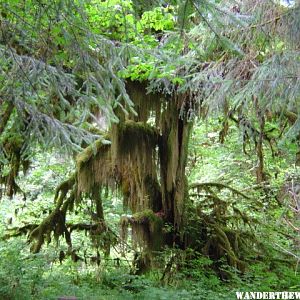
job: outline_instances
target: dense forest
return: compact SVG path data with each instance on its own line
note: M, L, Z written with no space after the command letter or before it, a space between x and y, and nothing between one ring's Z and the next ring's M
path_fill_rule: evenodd
M255 299L253 292L278 292L263 299L294 299L300 288L300 1L252 0L53 0L0 0L0 299L238 299Z

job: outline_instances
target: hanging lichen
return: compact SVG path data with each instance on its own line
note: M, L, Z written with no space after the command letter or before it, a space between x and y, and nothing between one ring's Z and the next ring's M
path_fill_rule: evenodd
M108 144L103 144L101 140L96 141L94 145L89 146L78 155L76 159L77 173L77 179L78 185L77 190L78 194L85 192L90 192L94 186L99 185L108 185L113 186L112 177L113 179L113 169L111 160L110 147L112 147Z
M155 126L158 127L159 125L163 103L166 101L162 94L156 93L148 93L147 88L145 83L134 81L127 81L127 91L131 98L134 104L135 112L136 110L136 115L131 114L130 118L135 121L139 121L145 123L147 123L150 117L153 117L155 120Z
M159 135L153 127L147 124L141 122L127 121L111 129L113 130L112 147L112 154L114 167L124 196L124 205L129 207L133 213L147 208L157 210L160 208L160 196L159 187L157 182L156 157L156 146L158 142Z
M0 115L0 147L2 156L0 162L0 185L4 184L6 195L11 199L15 193L23 193L17 182L17 178L21 169L25 175L30 165L30 161L24 153L26 137L26 129L28 125L18 121L17 118L13 118L15 111L13 102L3 102L0 98L0 111L4 110Z
M159 213L154 213L152 210L148 209L147 210L136 213L130 217L122 217L121 222L122 234L122 238L126 241L128 234L128 226L130 225L132 228L132 239L136 249L139 248L143 248L149 251L155 251L160 250L163 244L164 237L162 233L162 229L164 221Z

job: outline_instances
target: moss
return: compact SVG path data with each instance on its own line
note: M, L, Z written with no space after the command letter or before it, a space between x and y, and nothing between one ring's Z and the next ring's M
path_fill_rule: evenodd
M21 235L26 235L35 229L35 228L39 226L36 224L27 224L21 227L11 228L6 230L10 233L5 234L2 238L4 240L14 237L23 236Z
M154 148L158 141L158 133L156 129L150 125L142 122L136 122L129 120L118 126L118 144L120 152L119 155L125 155L139 148L144 144L148 147Z
M0 106L2 112L3 110L3 112L0 117L1 122L0 123L0 136L4 131L12 114L14 107L13 103L10 101L1 105ZM7 107L4 107L5 106Z
M72 189L72 188L75 183L75 174L72 174L67 180L63 182L57 187L55 192L54 201L57 202L57 206L61 206L63 200L67 194L70 189Z
M91 192L94 186L99 185L104 186L108 185L112 176L113 169L110 154L110 144L103 144L100 140L95 142L95 144L88 147L81 153L77 156L76 160L77 170L77 182L78 186L77 189L78 195L83 192L87 193Z
M143 232L139 234L143 237L143 241L146 242L146 248L154 249L155 250L159 250L162 244L163 237L162 232L162 228L164 223L161 217L157 216L152 210L144 210L144 211L137 213L132 216L132 221L130 222L136 225L141 225L135 228L136 231L141 231ZM149 235L146 239L145 237L145 231L147 232L148 229L149 231ZM140 243L142 242L138 240L136 242Z
M152 223L156 223L156 222L161 224L162 223L162 219L155 214L152 210L148 209L145 210L137 213L135 213L132 217L133 221L139 223L147 223L145 222Z
M146 208L153 209L157 209L156 202L161 203L161 198L157 181L157 172L155 162L156 148L159 136L157 130L151 126L141 122L127 121L112 127L112 145L111 154L112 164L114 168L113 173L115 182L120 186L124 196L124 204L130 208L133 213L140 211Z
M115 112L119 119L119 123L112 125L109 133L110 145L103 144L100 139L77 155L76 162L77 170L74 178L72 191L74 199L68 204L66 199L68 192L69 184L59 186L55 197L57 205L54 215L49 216L36 232L38 241L42 241L52 229L57 236L67 233L63 224L66 209L72 209L75 199L81 199L86 196L92 199L98 204L97 213L101 220L104 219L100 196L95 189L104 188L116 189L122 192L124 197L124 204L128 206L133 214L132 218L122 219L121 224L123 232L122 236L126 240L128 225L132 226L133 240L145 249L159 249L165 240L162 230L165 219L172 224L177 225L176 230L180 231L185 207L185 202L188 201L186 176L184 176L190 127L185 118L180 118L181 111L185 110L187 101L186 94L175 97L163 98L162 95L147 94L145 87L133 84L128 87L129 93L135 105L138 115L130 112L127 116L117 110ZM153 126L147 123L150 116L156 120L150 119Z
M5 187L7 196L12 198L14 194L19 193L23 193L23 192L17 183L17 178L22 165L25 164L25 169L23 166L23 171L26 170L26 164L28 167L28 160L22 157L22 150L25 141L23 135L17 132L17 128L13 128L13 132L8 131L4 131L0 138L0 144L2 144L8 162L5 166L7 169L6 174L0 178L0 183L3 183ZM3 162L0 162L0 170L4 166Z
M128 233L129 221L127 217L123 216L122 216L120 220L120 228L121 226L120 235L121 241L123 242L123 246L127 241L128 237ZM123 247L124 249L121 250L125 251L125 248L126 247Z
M217 262L221 257L226 257L228 264L233 267L238 269L242 272L244 272L247 265L245 261L244 262L240 254L244 254L248 252L248 247L249 243L254 237L243 232L239 232L238 230L231 229L223 225L215 223L207 222L206 226L212 234L203 238L207 241L202 249L202 253L208 256L213 260Z
M103 139L95 141L92 145L91 145L84 149L81 153L77 155L76 160L76 165L78 170L80 170L84 165L86 163L94 156L100 152L101 152L101 148L103 151L104 149L107 150L108 145L103 143Z
M66 213L69 207L72 206L75 199L75 193L74 189L75 179L75 175L72 175L70 178L59 185L56 191L55 196L56 205L54 210L43 220L41 224L32 230L30 234L28 239L32 244L31 250L35 253L39 252L41 248L45 241L51 241L51 234L53 231L54 237L57 241L60 236L64 235L67 243L70 247L72 246L70 233L67 228L65 223L65 219ZM68 191L71 191L69 196L67 197Z
M132 239L134 248L142 248L146 251L156 251L160 250L163 244L164 237L162 233L162 229L164 222L162 218L151 210L147 209L136 213L131 217L123 216L121 219L121 234L122 240L126 242L128 235L128 227L131 226L132 228Z
M206 190L205 189L213 187L217 188L218 190L227 189L233 193L233 195L236 195L241 196L246 199L250 199L250 197L238 190L228 185L222 183L216 182L195 182L191 184L190 184L189 188L191 189L195 189L195 187L198 191L198 193L202 189Z
M155 124L159 124L160 116L163 103L161 94L153 93L148 93L146 84L141 82L133 81L128 80L126 86L127 91L131 98L134 104L134 107L136 114L130 114L131 119L145 123L148 121L149 117L154 115L155 119Z
M149 195L150 198L153 199L152 204L150 208L155 212L161 211L162 209L162 200L161 189L159 184L156 178L153 178L153 176L149 176L149 175L144 178L144 183L146 194Z

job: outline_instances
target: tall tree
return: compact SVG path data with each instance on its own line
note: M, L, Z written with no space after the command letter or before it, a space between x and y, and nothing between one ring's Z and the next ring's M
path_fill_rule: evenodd
M221 136L225 138L229 120L234 121L244 133L244 142L250 138L254 141L258 159L257 180L260 184L266 180L263 157L263 142L272 142L265 129L266 118L294 118L288 133L293 138L299 134L299 5L284 7L272 1L245 1L186 1L178 3L155 3L146 9L137 2L125 1L56 1L49 3L32 0L20 3L9 1L1 4L0 67L2 83L0 94L2 112L0 126L2 182L6 185L9 197L19 190L15 180L22 165L25 172L31 157L31 149L37 145L46 148L57 146L77 153L75 173L57 188L55 199L56 206L52 213L30 233L30 239L36 252L53 232L56 238L63 234L71 248L70 232L65 223L66 213L78 202L90 197L95 202L98 221L93 230L94 235L110 231L105 223L101 199L103 189L119 189L126 205L134 215L122 220L123 227L132 226L135 239L148 254L164 245L190 246L192 238L184 230L190 221L187 213L196 212L195 206L189 211L188 181L185 173L188 143L193 120L199 113L203 116L220 110L224 115L224 126ZM214 223L209 223L220 240L209 251L228 254L230 263L236 266L240 261L228 234ZM101 116L105 118L108 128L105 133L97 127ZM172 229L168 234L163 231L163 224L170 224ZM199 225L193 234L199 234ZM3 165L9 165L8 171Z

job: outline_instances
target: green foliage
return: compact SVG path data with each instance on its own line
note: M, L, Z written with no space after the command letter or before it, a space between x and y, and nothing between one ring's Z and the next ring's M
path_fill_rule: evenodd
M141 27L146 31L152 30L156 31L173 30L175 26L174 21L174 16L171 12L175 13L174 12L174 7L172 6L167 6L166 8L162 8L158 7L153 9L152 11L148 11L144 12L141 18L140 23Z
M26 253L24 249L27 245L17 240L6 243L1 242L0 247L1 252L0 281L1 282L0 295L1 299L32 299L32 295L35 295L41 286L41 278L45 269L47 268L47 261L41 257L35 257L34 255Z

